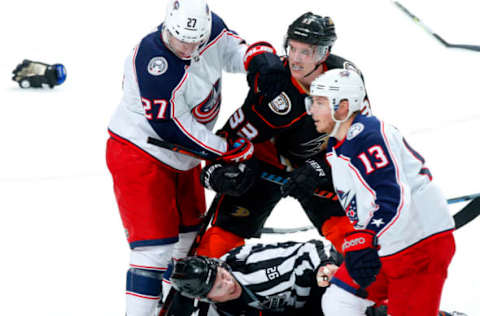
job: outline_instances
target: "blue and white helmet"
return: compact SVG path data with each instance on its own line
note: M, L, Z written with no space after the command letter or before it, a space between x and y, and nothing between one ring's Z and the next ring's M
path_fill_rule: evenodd
M211 33L212 21L212 15L207 3L206 0L169 0L167 6L166 15L164 25L169 32L178 40L188 43L194 43L198 42L203 43L207 41Z
M310 87L310 96L305 99L306 112L310 114L310 108L313 104L312 97L317 96L326 97L329 101L329 105L331 109L331 114L332 118L336 123L334 128L330 134L330 136L334 136L337 132L341 123L349 119L353 113L361 110L364 103L366 92L363 81L359 73L353 70L341 69L331 69L322 74L313 81ZM349 104L348 112L345 117L339 117L336 112L342 100L348 100Z
M310 96L323 96L328 98L330 106L332 109L332 116L338 108L341 101L348 100L349 104L349 109L348 116L340 121L333 116L334 121L342 122L348 119L353 113L361 110L366 93L363 81L360 75L355 70L339 69L332 69L322 74L313 81L310 87Z

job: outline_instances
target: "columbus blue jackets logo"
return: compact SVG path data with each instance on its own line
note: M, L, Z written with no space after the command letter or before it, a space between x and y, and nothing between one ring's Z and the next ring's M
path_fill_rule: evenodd
M200 104L193 108L192 113L198 122L205 124L209 123L216 118L220 109L221 101L221 83L220 79L214 84L212 89L208 95Z
M350 127L347 134L347 140L351 140L352 139L361 133L364 129L364 125L361 123L359 123L357 122Z
M148 71L151 75L156 76L162 75L166 72L168 68L168 64L165 58L163 57L153 57L148 64Z
M345 212L351 223L355 226L358 222L357 205L356 196L354 192L353 191L349 191L345 192L340 190L337 190L337 194L339 198L341 204Z
M271 110L275 113L281 115L285 115L289 113L291 109L291 102L287 94L283 92L276 97L268 104Z

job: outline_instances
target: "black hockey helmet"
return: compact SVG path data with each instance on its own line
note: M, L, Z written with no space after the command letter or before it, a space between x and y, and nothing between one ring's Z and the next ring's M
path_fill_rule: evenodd
M324 17L314 14L311 11L303 14L292 23L289 25L284 44L285 48L285 51L287 51L288 40L291 39L316 46L331 47L337 38L333 21L330 17Z
M218 267L227 267L227 265L218 259L201 256L193 256L177 260L174 266L173 272L170 278L173 287L183 295L192 298L196 298L205 299L215 283Z

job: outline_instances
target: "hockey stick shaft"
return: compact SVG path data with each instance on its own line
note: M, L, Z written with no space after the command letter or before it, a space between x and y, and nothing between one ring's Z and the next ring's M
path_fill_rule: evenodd
M200 243L202 238L206 231L214 215L222 196L221 194L217 194L213 200L211 204L203 218L201 225L193 242L188 251L187 256L191 256L195 255L197 249ZM177 290L174 288L172 286L158 315L159 316L165 316L169 315L168 312L173 302L175 295L177 295Z
M402 11L421 27L429 34L435 38L445 46L449 48L460 48L475 51L480 51L480 46L476 45L462 44L453 44L449 43L442 38L441 36L434 32L426 25L416 16L407 9L401 4L397 1L393 1L394 4Z
M447 204L452 204L471 200L471 202L458 211L453 217L455 224L455 229L457 230L474 219L479 216L480 212L480 193L475 194L467 195L459 197L447 199ZM262 233L271 234L283 234L296 233L310 230L316 227L312 225L293 228L288 228L266 227L262 228Z
M477 207L480 199L480 193L471 194L448 199L446 203L451 204L474 200L454 215L455 225L456 229L464 225L478 216L479 207ZM205 152L197 151L178 145L167 142L162 140L149 137L147 141L148 143L186 155L199 159L205 160L209 160L210 156ZM287 178L280 175L265 172L261 172L261 178L263 179L280 185L286 182ZM334 200L338 199L336 195L332 192L317 190L314 194L319 197L324 198L328 198ZM275 228L268 228L267 226L265 233L285 233L296 232L297 230L285 232L279 232L283 229ZM309 230L304 227L300 227L299 230L302 231ZM308 229L314 228L312 227Z
M147 142L153 145L186 155L194 158L207 161L211 160L211 154L205 152L192 149L179 145L170 143L156 138L148 137ZM264 180L280 185L284 184L289 178L278 174L274 174L266 171L261 171L260 177ZM337 194L326 190L321 190L317 189L313 194L318 197L323 198L334 200L338 200Z

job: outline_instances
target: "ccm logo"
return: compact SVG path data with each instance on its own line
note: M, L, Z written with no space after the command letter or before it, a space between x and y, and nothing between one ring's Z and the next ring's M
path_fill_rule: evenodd
M364 237L361 237L348 241L345 240L343 245L342 248L344 250L348 248L356 246L365 244L366 241Z

